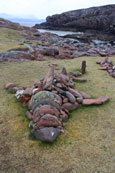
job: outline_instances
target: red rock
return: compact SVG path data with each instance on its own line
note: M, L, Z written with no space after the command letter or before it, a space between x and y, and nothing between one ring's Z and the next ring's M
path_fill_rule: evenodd
M31 98L32 97L22 95L20 100L21 100L22 105L23 104L26 104Z
M50 114L45 114L45 115L41 117L40 121L37 122L37 127L41 127L39 126L46 127L56 127L61 125L61 124L56 116L54 116Z
M32 115L28 110L26 113L27 118L31 120L32 120Z
M72 88L69 88L69 92L73 94L74 96L78 98L82 98L83 99L82 95L80 94L81 93L76 90Z
M62 119L62 121L67 121L68 117L68 115L66 114L61 115L60 116Z
M39 89L35 91L35 95L36 94L41 91L43 91L43 88L39 88Z
M28 101L27 106L30 111L32 108L32 98Z
M5 86L6 89L13 87L15 87L17 85L13 83L7 83Z
M66 103L62 105L62 108L66 109L70 111L72 111L79 107L79 105L76 101L74 104L70 103Z
M98 51L99 55L103 56L101 57L106 57L108 55L106 54L108 53L104 52L99 51L99 53Z
M45 76L43 80L43 88L46 89L50 89L48 90L52 89L52 83L54 76L54 69L55 68L51 67L48 72Z
M62 110L60 110L60 113L63 115L66 113Z
M60 133L64 133L64 130L62 129L60 129Z
M59 83L56 83L56 87L61 88L63 88L63 84Z
M88 80L84 78L75 78L74 76L73 81L80 82L86 82Z
M62 83L66 85L68 82L69 84L69 76L65 75L62 73L58 73L55 77L57 82Z
M82 104L85 105L99 105L105 103L109 100L109 97L105 96L102 96L102 97L95 99L84 99Z
M81 72L75 71L77 72L70 72L68 73L71 77L72 76L76 77L81 76Z
M50 91L55 94L59 93L55 90Z
M107 70L107 67L105 66L98 68L101 70Z
M32 94L33 88L27 88L25 89L23 94L29 96L27 95L31 96Z
M45 114L49 114L53 115L57 117L59 117L60 112L54 107L53 107L49 105L44 105L39 108L36 108L34 112L33 113L33 118L34 122L37 122L41 116L43 116Z
M70 102L74 104L76 101L76 100L75 96L68 91L66 91L66 96Z
M84 100L85 99L90 99L92 97L87 94L83 92L80 92L80 93Z

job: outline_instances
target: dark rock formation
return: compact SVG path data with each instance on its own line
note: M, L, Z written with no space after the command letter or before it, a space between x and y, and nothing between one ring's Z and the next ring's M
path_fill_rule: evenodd
M87 8L89 9L83 9L66 12L61 14L57 14L52 16L48 16L46 19L46 22L41 24L37 24L33 27L36 28L38 28L62 30L79 31L93 30L110 32L114 33L115 31L115 5L106 5L106 6Z

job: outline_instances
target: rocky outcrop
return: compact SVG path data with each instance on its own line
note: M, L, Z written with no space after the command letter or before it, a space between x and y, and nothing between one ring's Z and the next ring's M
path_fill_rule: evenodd
M22 61L31 60L35 60L34 56L30 53L29 52L19 51L9 51L11 52L6 52L0 53L0 62L7 61L11 62L12 61Z
M114 33L115 31L115 5L106 5L106 6L87 8L89 9L83 9L66 12L61 14L57 14L52 16L48 16L46 19L46 22L41 24L37 24L33 27L36 28L54 29L62 30L79 31L93 30L110 32Z

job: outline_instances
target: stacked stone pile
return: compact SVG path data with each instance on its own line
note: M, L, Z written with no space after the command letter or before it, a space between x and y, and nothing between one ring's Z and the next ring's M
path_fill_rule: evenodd
M100 70L106 70L110 75L111 76L115 78L115 65L113 65L112 61L109 60L107 56L104 60L105 61L100 61L96 63L99 64L100 64Z
M64 133L64 127L66 124L66 122L70 116L70 112L68 111L72 111L83 105L95 105L102 104L108 101L110 99L107 97L101 97L97 99L93 99L88 95L75 89L73 79L77 81L78 76L82 75L82 73L77 71L78 72L69 72L68 74L65 68L62 69L62 71L56 74L55 73L54 71L57 66L56 64L52 64L47 74L38 82L33 85L35 86L30 87L26 87L18 88L13 84L11 83L6 85L6 88L9 88L10 91L12 91L16 92L16 97L23 105L28 107L29 111L26 112L26 116L31 120L29 126L33 127L32 128L32 134L38 139L42 141L51 142L52 142L62 133ZM83 78L78 78L81 79Z

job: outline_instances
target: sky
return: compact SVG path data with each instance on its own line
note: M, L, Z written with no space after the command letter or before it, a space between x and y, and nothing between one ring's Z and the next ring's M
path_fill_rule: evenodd
M13 15L24 18L32 18L45 19L47 16L55 14L60 14L60 13L68 11L73 10L84 8L92 7L95 6L99 6L109 4L115 4L115 0L0 0L0 13L4 13L8 14Z

